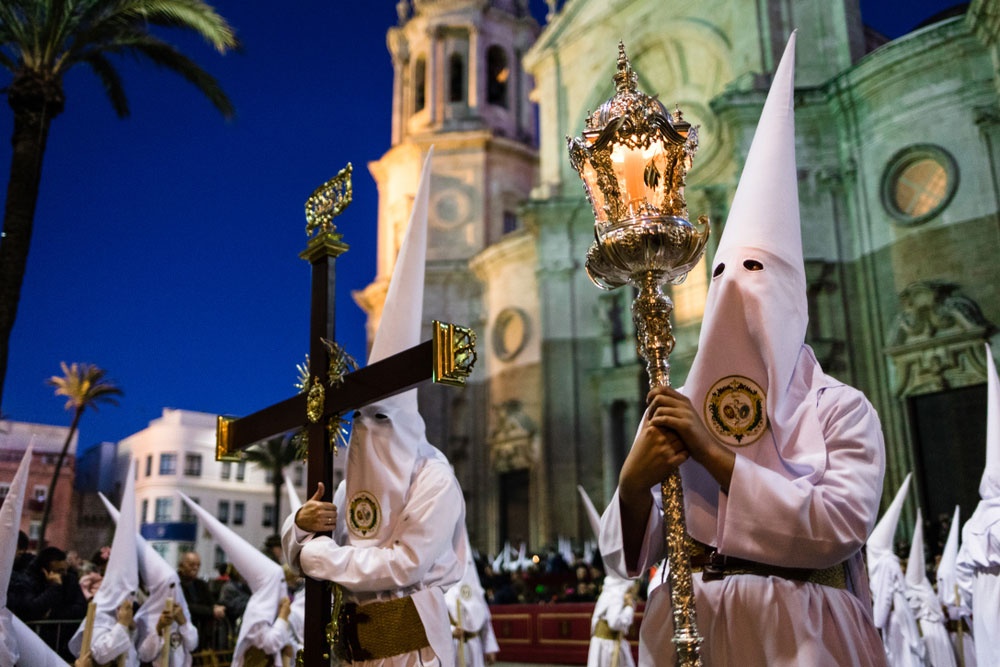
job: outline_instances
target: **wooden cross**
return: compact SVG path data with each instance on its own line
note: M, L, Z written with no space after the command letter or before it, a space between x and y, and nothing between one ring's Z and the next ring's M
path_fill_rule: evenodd
M238 458L247 447L280 434L305 428L308 439L307 479L308 489L316 489L319 482L325 483L324 501L332 501L332 452L330 426L339 424L339 416L370 403L402 392L428 380L458 386L463 386L476 360L474 331L434 320L431 340L346 375L335 369L341 360L334 357L327 343L334 340L335 258L348 249L332 222L352 200L351 167L349 163L337 176L320 186L306 202L307 236L314 233L300 257L311 263L310 377L306 391L242 418L219 416L217 425L216 460ZM331 611L330 592L324 582L306 577L304 644L304 667L330 667L327 630Z

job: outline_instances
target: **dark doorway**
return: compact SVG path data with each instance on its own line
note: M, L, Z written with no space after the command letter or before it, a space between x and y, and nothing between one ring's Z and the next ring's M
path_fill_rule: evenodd
M915 475L923 494L921 505L925 520L925 543L932 556L940 554L955 506L960 504L960 519L963 524L974 510L979 501L978 487L985 465L987 403L987 385L981 384L942 392L911 397L908 402L915 441L917 470Z
M529 519L530 473L529 469L519 469L500 474L500 530L499 541L500 545L507 541L516 549L522 542L527 543L528 539Z

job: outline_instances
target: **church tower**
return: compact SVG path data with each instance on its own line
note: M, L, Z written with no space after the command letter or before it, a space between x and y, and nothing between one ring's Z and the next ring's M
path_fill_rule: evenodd
M534 242L518 214L534 183L537 166L537 129L535 105L528 99L534 85L521 67L522 55L534 42L540 29L529 13L527 0L401 0L397 4L399 23L388 31L387 42L394 69L392 146L379 160L368 164L379 190L377 275L374 281L354 297L368 315L369 340L377 328L388 284L410 212L425 154L434 146L424 306L427 327L432 318L472 327L478 335L478 362L465 390L431 387L420 390L420 402L429 440L447 454L466 493L468 523L473 544L496 550L496 535L477 534L477 527L510 523L528 524L526 461L496 462L486 443L491 431L518 432L517 451L530 449L540 417L538 369L540 350L537 334L531 341L532 320L537 321ZM511 483L504 499L497 483L497 470L513 472L518 483ZM500 504L518 507L518 519L498 516ZM517 395L495 391L504 386Z

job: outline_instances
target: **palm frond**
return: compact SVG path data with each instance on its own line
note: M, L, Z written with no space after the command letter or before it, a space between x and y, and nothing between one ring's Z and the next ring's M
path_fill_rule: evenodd
M104 47L101 51L127 52L146 57L155 64L178 74L191 83L228 119L233 117L236 110L216 79L204 70L196 63L171 45L150 35L133 34L126 39L119 40L114 47ZM91 50L81 54L80 59L85 60L97 51Z
M127 117L130 113L127 99L121 77L110 61L101 54L93 53L84 61L100 79L111 104L117 115L122 118Z
M235 108L217 80L192 60L170 45L158 41L154 43L146 43L135 48L156 64L171 70L178 74L194 85L227 119L231 119L235 114Z
M154 25L187 29L198 33L220 53L237 48L238 42L233 29L211 6L201 0L133 0L121 3L119 11L126 16L137 16Z
M35 4L13 0L9 2L0 2L0 41L0 45L11 45L14 50L20 52L30 49L35 40L32 35L31 25L28 15L34 11L25 5Z
M75 362L69 365L61 361L62 376L52 376L45 382L55 387L55 395L67 397L67 401L65 406L67 410L81 410L89 407L96 410L98 403L118 404L116 397L123 395L123 391L112 382L105 378L107 372L95 365L86 363L80 364Z

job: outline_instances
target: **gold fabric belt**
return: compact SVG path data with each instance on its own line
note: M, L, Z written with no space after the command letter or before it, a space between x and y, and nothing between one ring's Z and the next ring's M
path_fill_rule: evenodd
M726 575L747 574L762 576L774 576L796 581L815 583L841 589L847 589L846 575L843 563L822 569L793 568L767 564L720 554L715 548L693 540L689 540L692 546L690 558L692 572L702 572L702 581L711 581L723 579Z
M419 614L411 597L403 597L381 602L368 603L360 606L354 603L343 603L338 618L339 630L336 654L342 661L353 662L382 659L420 650L430 645Z
M600 618L594 632L594 637L601 639L619 641L622 637L622 632L612 630L606 620Z

